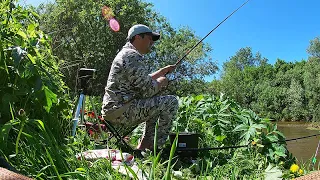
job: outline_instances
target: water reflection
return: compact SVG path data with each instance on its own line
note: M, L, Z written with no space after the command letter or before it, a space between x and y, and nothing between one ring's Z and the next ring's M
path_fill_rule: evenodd
M311 159L314 155L320 138L320 136L316 136L314 137L292 141L287 142L287 146L289 151L300 161L305 162L311 160ZM309 124L307 123L293 122L278 122L277 125L278 125L278 129L285 135L286 139L296 138L310 135L317 134L320 132L316 130L311 130L307 129L307 128ZM320 152L318 152L317 158L317 162L319 162L320 160Z

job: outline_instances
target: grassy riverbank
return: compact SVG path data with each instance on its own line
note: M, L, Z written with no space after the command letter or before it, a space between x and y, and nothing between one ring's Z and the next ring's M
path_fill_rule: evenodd
M92 161L77 158L76 154L89 150L100 148L88 133L84 130L78 129L75 137L71 137L72 122L73 116L72 112L76 104L70 96L69 89L63 80L63 76L59 68L60 59L53 55L52 43L51 38L40 29L39 16L32 9L28 9L18 6L12 1L4 1L1 5L0 16L3 20L0 36L0 82L1 86L0 91L0 154L20 173L35 179L130 179L113 168L110 161L106 159L99 159ZM222 147L241 146L241 148L232 148L198 152L198 158L194 159L193 163L180 161L174 154L175 145L167 156L156 154L150 154L143 158L135 158L135 161L140 169L147 174L147 179L257 179L281 177L288 179L299 176L308 171L302 172L300 168L295 165L296 161L288 150L285 141L285 137L270 120L259 116L252 110L244 108L233 100L221 95L217 96L209 95L181 97L179 109L177 116L173 123L172 132L194 132L200 134L199 141L199 147ZM136 173L128 166L124 166L126 171L135 177ZM85 13L94 11L82 11L76 14L81 18ZM101 98L93 103L101 108ZM96 3L96 1L77 1L77 3ZM76 11L63 11L59 10L51 12L67 13ZM75 7L71 1L59 6L68 5ZM139 137L139 131L134 133L131 137ZM69 14L61 14L68 19L65 20L69 22ZM68 48L61 46L65 52L70 53ZM118 148L110 142L109 147ZM83 54L89 57L92 53ZM71 40L68 35L66 41ZM101 60L105 61L105 54ZM68 63L74 64L74 60ZM88 110L93 107L87 106ZM103 41L104 46L107 41ZM77 53L74 53L79 58Z
M258 179L274 175L274 170L278 176L282 176L287 178L302 175L298 173L290 173L290 166L295 163L285 144L281 143L271 143L286 138L277 129L277 127L265 119L259 117L251 111L242 108L232 101L221 97L199 95L199 96L180 98L180 106L178 116L174 123L174 131L184 132L189 131L201 133L199 147L217 147L241 145L249 144L244 148L219 150L200 152L198 157L192 164L178 160L174 155L163 156L150 154L143 158L134 160L143 171L148 174L150 179L162 179L157 177L183 179L219 179L223 178L232 179ZM55 133L40 120L16 118L1 126L0 140L2 140L1 155L7 158L10 163L21 173L37 179L59 178L84 179L122 179L123 175L112 168L111 162L105 159L101 159L90 162L77 159L75 155L86 150L94 149L98 147L86 132L79 130L75 138L67 137L63 139L56 139L61 136ZM139 136L137 133L132 136ZM70 132L70 128L65 132Z

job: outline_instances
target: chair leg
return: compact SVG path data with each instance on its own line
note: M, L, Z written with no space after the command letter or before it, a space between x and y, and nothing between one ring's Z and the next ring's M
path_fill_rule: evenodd
M127 143L124 139L124 137L130 133L131 132L126 132L124 136L121 136L120 134L110 122L104 121L103 122L109 130L114 137L116 138L117 142L117 144L121 150L126 151L129 153L133 153L134 152L133 148L129 145Z

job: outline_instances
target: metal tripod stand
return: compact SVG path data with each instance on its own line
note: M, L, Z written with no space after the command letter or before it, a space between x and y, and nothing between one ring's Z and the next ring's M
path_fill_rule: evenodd
M85 104L86 98L86 94L84 93L80 93L80 97L79 95L77 106L73 117L74 117L72 121L73 121L72 134L72 136L75 136L76 128L79 125L77 124L81 124L85 123L84 114ZM95 107L93 103L93 100L91 96L89 96L89 99L92 105L93 109L94 115L97 116L97 113ZM101 128L99 122L98 120L99 127ZM94 118L98 119L97 117ZM101 129L100 130L101 132Z
M74 137L76 133L76 130L79 124L83 125L85 123L84 113L86 98L88 95L92 106L95 117L97 121L98 127L100 132L102 132L101 123L105 126L112 135L108 137L107 137L102 138L107 140L101 140L104 144L108 144L108 140L113 137L117 138L117 143L120 149L130 153L134 153L132 147L127 144L124 140L124 136L125 136L134 130L132 128L130 131L124 132L124 135L121 135L117 129L107 120L103 120L100 124L98 117L93 101L90 90L88 90L88 85L96 70L94 69L88 69L82 68L79 70L79 74L80 88L80 94L77 103L77 105L74 111L74 115L72 121L73 124L72 129L71 135Z
M76 108L74 112L73 120L72 121L73 123L71 135L74 137L76 132L76 129L79 123L82 124L83 124L85 120L84 117L84 112L85 106L86 96L89 96L90 101L93 109L93 111L96 117L98 120L97 115L96 111L92 98L93 97L89 95L92 93L88 90L88 84L89 80L93 78L96 70L95 69L91 69L81 68L79 71L78 77L80 85L80 94L78 100L78 102ZM100 125L99 121L98 121L99 127L100 128L101 128Z

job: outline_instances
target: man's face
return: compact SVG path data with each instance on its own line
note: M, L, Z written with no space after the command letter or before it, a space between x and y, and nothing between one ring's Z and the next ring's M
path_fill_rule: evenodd
M146 54L150 52L152 47L154 43L153 38L152 40L152 35L150 34L145 34L143 38L141 38L141 46L144 54Z

